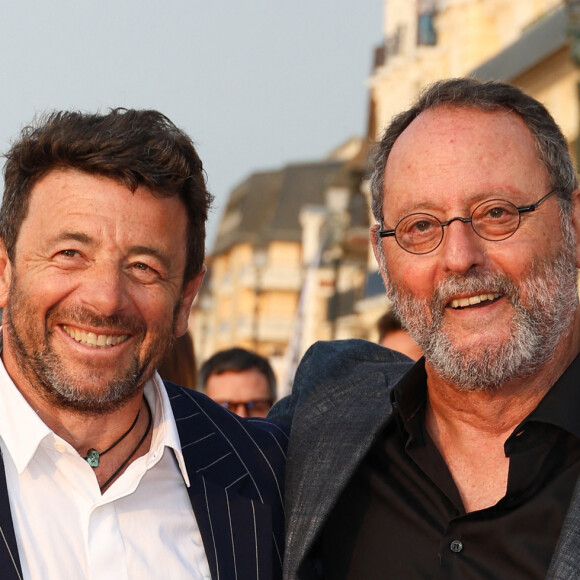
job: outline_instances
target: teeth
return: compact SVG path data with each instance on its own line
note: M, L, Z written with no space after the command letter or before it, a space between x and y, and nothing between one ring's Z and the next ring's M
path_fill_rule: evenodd
M453 308L460 308L481 303L481 302L494 300L500 297L500 294L482 294L480 295L455 299L451 301L450 306Z
M84 345L96 347L104 347L113 346L125 341L128 337L128 335L108 335L102 334L98 335L92 332L85 332L75 328L70 328L63 324L63 328L68 335L76 341Z

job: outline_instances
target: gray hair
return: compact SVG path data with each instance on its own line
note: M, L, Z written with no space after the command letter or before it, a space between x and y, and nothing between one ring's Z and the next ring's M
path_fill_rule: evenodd
M459 78L439 81L428 87L420 94L415 104L409 109L395 116L386 129L375 151L372 161L371 192L371 208L376 221L383 219L383 205L385 169L388 157L396 140L401 134L422 112L441 106L473 108L485 111L507 110L515 113L520 117L529 129L535 141L539 159L548 172L552 189L556 190L561 204L561 212L568 217L571 210L571 194L578 186L578 180L565 137L554 119L543 105L514 86L495 81L484 82L471 78Z

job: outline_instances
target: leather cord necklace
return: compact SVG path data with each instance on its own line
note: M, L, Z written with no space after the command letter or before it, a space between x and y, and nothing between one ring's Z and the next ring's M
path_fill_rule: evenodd
M127 437L132 430L135 426L140 415L141 406L133 422L129 428L124 434L105 450L99 453L95 448L90 448L87 452L85 459L92 468L95 468L99 466L100 457L101 457L111 450Z
M152 415L151 410L146 398L145 399L145 403L147 408L148 414L148 423L145 432L139 441L136 446L127 457L110 477L106 480L104 484L100 485L100 489L101 493L105 490L110 483L114 480L128 463L138 450L141 446L147 437L150 431L152 424Z

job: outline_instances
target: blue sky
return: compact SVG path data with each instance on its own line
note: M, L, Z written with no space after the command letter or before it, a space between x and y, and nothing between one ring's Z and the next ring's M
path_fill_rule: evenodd
M103 110L117 106L159 109L193 137L205 166L210 189L217 200L209 223L209 249L230 189L254 171L279 167L290 162L320 158L349 137L362 134L365 128L368 107L366 81L371 69L373 47L382 41L382 0L73 0L0 0L0 149L3 153L22 128L39 112L54 109Z

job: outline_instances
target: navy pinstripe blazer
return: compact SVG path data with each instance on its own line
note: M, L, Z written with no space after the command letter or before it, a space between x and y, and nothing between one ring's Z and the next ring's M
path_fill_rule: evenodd
M241 419L200 393L165 382L176 420L186 466L191 485L188 492L201 533L213 580L268 580L281 578L284 543L283 489L285 454L287 439L285 431L277 424L261 419ZM0 579L5 580L21 580L20 563L10 510L3 462L0 457Z

